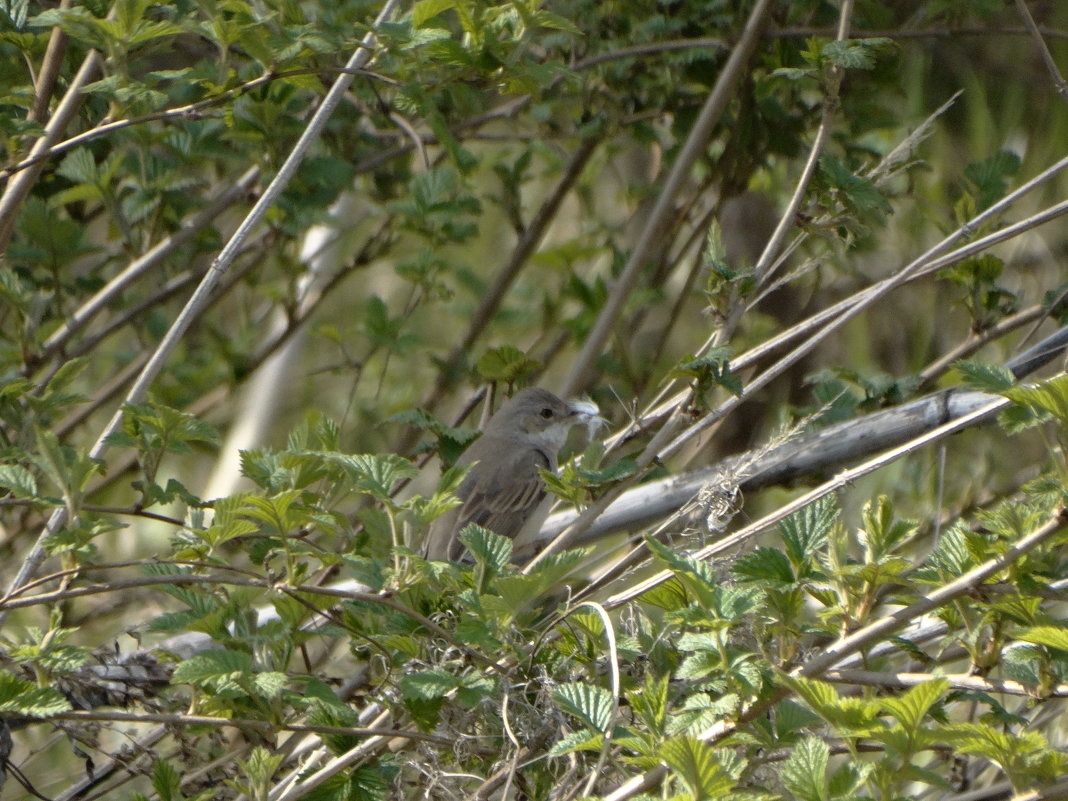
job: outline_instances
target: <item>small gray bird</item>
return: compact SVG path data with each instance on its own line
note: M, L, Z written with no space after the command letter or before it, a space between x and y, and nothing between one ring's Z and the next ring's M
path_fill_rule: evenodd
M530 388L521 391L505 403L488 422L481 437L462 454L458 461L460 465L474 464L455 493L463 503L434 521L424 543L423 554L427 559L458 561L464 549L457 535L469 524L476 524L515 541L514 557L532 542L544 521L549 505L540 469L556 471L558 450L564 445L572 425L604 422L597 416L598 408L593 402L577 400L566 402L544 389Z

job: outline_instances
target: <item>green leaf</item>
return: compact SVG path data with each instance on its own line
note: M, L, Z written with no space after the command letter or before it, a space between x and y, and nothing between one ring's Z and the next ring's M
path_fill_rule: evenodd
M895 519L893 506L888 496L880 495L874 502L868 501L861 510L865 528L858 532L858 536L866 551L866 562L873 564L887 564L887 560L893 550L916 531L918 524L913 521L904 521Z
M705 608L712 609L718 606L719 581L712 567L707 563L676 554L673 550L647 535L644 542L656 558L675 574L686 589L694 593Z
M831 724L861 734L873 726L882 726L877 717L878 707L862 699L840 697L835 687L828 683L802 677L795 677L779 674L777 680L792 690L812 711Z
M175 684L188 683L218 692L231 691L238 688L253 672L252 658L248 654L229 650L210 650L201 652L180 662L172 675L171 681Z
M1037 412L1052 415L1063 426L1068 426L1068 374L1061 374L1031 387L1017 386L1002 390L1001 394L1018 404Z
M1016 380L1011 371L997 365L988 364L970 360L961 360L953 363L953 370L961 381L967 386L973 389L994 394L1000 394L1016 385Z
M659 735L665 732L668 703L669 676L665 674L658 679L651 672L646 675L645 683L640 692L636 691L628 691L627 696L631 707L651 734Z
M420 0L413 6L411 18L413 26L417 28L422 27L426 21L456 6L457 0Z
M422 409L409 409L398 413L389 418L388 422L396 422L405 424L431 432L438 440L438 451L446 465L452 465L460 455L478 436L478 431L474 429L449 426L430 413Z
M269 700L279 697L286 688L289 678L287 674L279 672L269 671L262 671L256 673L253 677L251 686L260 696Z
M19 498L27 499L37 497L37 483L33 474L20 465L9 464L0 466L0 487L10 490L12 494Z
M714 387L721 386L737 397L743 390L741 379L731 371L729 361L730 351L726 348L713 348L700 357L690 357L682 361L673 371L674 376L695 378L698 396L703 396Z
M908 733L912 733L919 729L921 722L931 708L948 689L948 681L944 679L935 679L911 688L902 696L895 698L887 698L881 699L883 708L896 718Z
M612 720L614 704L612 695L608 690L592 684L575 682L561 685L553 691L553 697L558 706L564 711L580 719L585 725L598 732L607 732Z
M354 490L369 495L382 502L389 502L394 487L399 481L416 477L419 473L419 469L409 461L395 454L359 454L353 455L325 454L343 467L354 481Z
M29 4L28 0L3 0L0 4L0 8L7 16L16 30L22 30L26 24L28 13Z
M869 39L849 39L832 41L823 46L821 53L831 63L844 69L860 69L869 70L875 67L877 51L894 48L894 43L892 39L881 37L874 37Z
M511 540L475 524L468 524L459 534L459 540L463 543L478 562L487 566L493 572L498 572L508 564L511 558L513 548L513 544Z
M604 737L602 733L584 729L567 735L552 745L547 754L550 757L557 757L580 751L592 751L599 752L603 745Z
M251 751L247 760L238 759L237 763L245 775L251 787L262 791L255 794L262 796L265 789L269 787L270 781L285 758L285 754L275 754L262 746L256 746Z
M879 215L892 213L892 207L889 202L870 180L854 173L840 161L833 156L825 154L820 159L820 168L822 177L828 184L835 197L847 207L859 213L873 213Z
M711 801L727 794L734 787L734 782L718 761L712 746L691 736L677 736L665 743L660 750L660 756L663 760L686 787L694 801Z
M760 547L738 559L732 568L732 572L743 582L757 582L771 586L788 587L796 584L796 578L789 559L781 550L768 547Z
M476 369L481 377L488 381L499 381L510 385L519 381L528 375L542 368L541 362L529 358L520 350L511 346L502 346L487 351L481 356L476 364Z
M55 689L38 687L5 671L0 671L0 711L38 718L47 718L57 713L70 711L72 707L69 701Z
M784 786L801 801L828 801L828 782L827 773L830 751L826 743L816 737L807 737L798 744L782 767L781 776Z
M442 671L431 670L402 676L398 684L404 697L408 699L425 700L432 700L445 697L448 693L460 686L461 680L457 677Z
M1021 165L1020 156L1009 151L1001 151L987 159L967 165L964 170L964 176L974 184L978 192L976 204L978 212L984 210L1004 196L1007 190L1007 178L1017 173Z
M1024 629L1016 634L1017 639L1039 645L1055 648L1059 650L1068 651L1068 628L1064 628L1052 626L1037 626Z
M181 777L176 769L167 761L159 759L153 763L151 784L162 801L177 801L183 797L180 793Z
M828 791L831 798L850 798L862 796L858 791L877 766L873 763L856 763L850 762L840 766L829 779L828 786Z
M825 545L829 534L837 518L838 510L834 496L828 495L815 501L781 522L779 528L786 546L786 552L795 569L800 569L816 558Z
M297 526L304 520L304 516L299 512L291 512L291 508L300 498L302 494L300 490L290 490L267 498L256 495L249 495L245 496L246 507L244 513L249 516L264 523L279 534L285 534Z

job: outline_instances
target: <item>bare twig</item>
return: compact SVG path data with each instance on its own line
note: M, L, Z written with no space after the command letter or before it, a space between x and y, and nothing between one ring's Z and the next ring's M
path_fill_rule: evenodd
M61 27L57 26L52 29L44 58L35 83L33 104L28 115L28 119L40 122L46 118L48 109L67 47L68 37ZM70 7L72 0L61 0L60 9L66 9Z
M505 264L501 266L482 295L479 305L471 314L469 326L443 368L439 370L436 383L422 407L431 411L437 407L443 394L452 382L455 371L467 356L471 346L488 326L509 288L529 261L556 215L562 203L575 184L599 143L597 139L583 139L573 154L560 179L523 231Z
M814 174L830 133L833 121L839 109L839 93L845 69L834 65L829 71L820 124L806 161L791 197L762 253L753 269L758 286L764 285L772 274L772 267L777 261L788 232L796 225L796 215ZM736 304L733 312L718 332L714 342L719 345L729 340L745 308L743 304ZM842 41L848 38L853 5L852 0L846 0L842 5L835 41Z
M918 375L919 387L927 387L949 370L954 362L967 357L986 345L1017 329L1037 320L1041 320L1050 314L1050 309L1042 305L1036 305L1018 312L979 332L974 333L965 341L952 348L922 370Z
M422 741L450 747L453 741L447 738L415 731L383 728L371 728L278 723L268 721L242 718L226 718L180 713L175 714L144 712L96 711L73 710L50 715L51 720L120 722L129 723L159 723L171 726L193 726L226 727L267 733L282 731L349 736L378 736Z
M1059 684L1049 688L1033 688L1016 681L1004 679L995 679L969 674L902 673L852 669L835 669L820 677L827 682L891 688L905 689L939 679L945 679L951 688L1001 694L1025 696L1031 698L1057 698L1068 697L1068 684Z
M1015 0L1016 7L1027 29L1034 41L1053 82L1057 93L1064 102L1068 103L1068 86L1057 65L1043 37L1043 33L1039 28L1029 10L1025 0Z
M259 167L252 167L210 201L200 210L181 223L177 231L154 246L142 256L135 260L97 292L78 309L68 316L63 326L56 330L44 343L42 358L47 358L63 347L70 337L112 301L123 290L158 265L169 255L189 241L199 232L216 221L221 212L245 196L259 177L261 172Z
M662 53L698 49L727 50L729 46L723 39L702 37L691 39L670 40L661 42L653 42L630 46L592 56L578 61L569 66L571 70L578 71L585 70L606 62Z
M575 394L590 380L593 366L600 355L659 237L661 228L668 215L683 184L688 178L692 165L704 149L720 117L742 76L769 19L771 0L757 0L740 39L732 51L677 157L620 275L560 389L563 395Z
M66 93L47 123L44 133L34 144L30 153L31 158L36 157L50 149L74 116L82 102L82 90L99 68L101 55L93 49L86 56L80 68L71 82ZM0 200L0 252L6 250L15 226L17 211L35 183L40 171L39 163L36 168L23 171L9 182Z

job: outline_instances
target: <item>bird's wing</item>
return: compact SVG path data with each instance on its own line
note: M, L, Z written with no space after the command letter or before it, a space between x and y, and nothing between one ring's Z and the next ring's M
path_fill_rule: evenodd
M468 474L456 493L463 501L452 519L438 518L442 525L433 526L429 539L433 547L428 549L428 557L458 561L464 548L456 536L469 524L474 523L505 537L514 538L538 507L546 493L539 469L553 469L552 459L541 450L521 447L492 467L479 460ZM471 457L471 461L477 460L482 449L478 449Z

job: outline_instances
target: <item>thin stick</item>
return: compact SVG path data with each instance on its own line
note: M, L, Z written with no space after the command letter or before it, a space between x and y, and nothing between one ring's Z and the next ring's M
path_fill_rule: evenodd
M35 142L30 154L31 158L40 155L51 147L74 116L82 102L82 90L100 66L100 54L93 49L86 56L79 70L70 84L66 93L45 127L44 134ZM41 166L21 172L10 181L0 201L0 252L5 251L13 232L18 209L30 191L39 174Z
M660 229L667 217L684 182L688 179L691 167L703 151L726 106L743 74L770 17L771 0L757 0L740 39L720 73L714 86L677 157L649 215L627 262L561 388L561 395L575 394L585 385L618 319L659 236Z
M1045 65L1054 83L1056 91L1063 101L1068 102L1068 86L1044 40L1042 32L1039 28L1029 10L1025 0L1016 0L1016 7L1025 24L1026 28L1035 42Z

